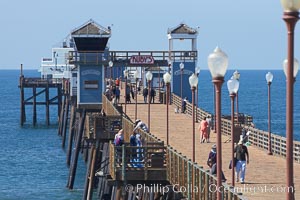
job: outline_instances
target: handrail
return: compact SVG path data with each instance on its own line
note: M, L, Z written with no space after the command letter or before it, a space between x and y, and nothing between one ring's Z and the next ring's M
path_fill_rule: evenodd
M242 128L243 127L248 130L250 130L249 140L250 144L259 148L263 150L268 150L268 143L269 141L268 136L268 132L259 129L244 124L240 124L235 126ZM271 134L271 139L272 153L275 155L286 157L286 138L275 134ZM223 118L221 118L221 130L222 134L231 136L231 120ZM300 142L294 140L293 145L293 156L294 160L296 163L300 163ZM208 115L212 116L214 115L210 113L199 108L197 108L197 121L201 121L204 117ZM172 103L177 106L181 107L181 99L178 95L172 94ZM192 105L188 101L187 105L187 109L186 113L189 115L192 115Z

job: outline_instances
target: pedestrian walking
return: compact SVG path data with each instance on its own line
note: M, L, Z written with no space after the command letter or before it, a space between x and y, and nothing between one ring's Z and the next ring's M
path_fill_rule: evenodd
M207 164L210 168L210 172L212 175L217 174L217 151L216 153L217 147L215 143L213 146L212 144L212 147L208 157ZM223 170L221 175L222 177L222 181L225 182L227 180L224 175Z
M120 96L120 91L119 86L116 86L115 95L116 100L116 104L119 104Z
M148 92L148 88L146 87L144 87L143 91L144 103L147 103Z
M198 129L200 133L200 139L201 137L200 142L200 143L204 143L205 141L208 142L207 135L207 131L208 123L206 119L206 117L204 117L202 121L201 121L199 126Z
M154 101L156 94L155 90L152 88L151 87L150 94L150 98L151 96L150 102L151 104L151 100L153 104L154 102Z
M206 133L207 137L207 141L209 144L210 140L210 134L212 125L212 121L209 115L206 117L207 125Z
M243 140L240 140L234 150L234 151L236 154L237 163L236 164L236 182L241 182L241 184L244 184L245 178L246 167L246 163L249 164L249 153L247 147L243 144Z

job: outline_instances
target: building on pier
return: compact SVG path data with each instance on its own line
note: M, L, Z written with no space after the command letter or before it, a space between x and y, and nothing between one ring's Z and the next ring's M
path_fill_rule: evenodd
M197 63L197 37L198 33L197 29L192 28L185 24L182 23L177 26L168 30L169 49L170 55L169 53L169 57L171 68L171 76L172 74L171 88L172 92L182 98L187 97L190 102L191 100L191 90L184 90L181 88L190 88L188 79L194 72L195 74L195 70ZM179 40L180 42L191 41L191 47L179 57L174 55L176 51L174 50L177 48L174 42ZM182 69L179 67L181 66L185 67ZM181 48L186 48L184 47L178 47Z
M96 105L101 105L102 101L102 97L101 94L103 93L105 85L104 80L104 65L108 65L108 48L107 44L111 34L110 28L105 28L92 20L90 20L79 27L75 29L71 32L71 38L74 42L74 51L69 52L69 56L68 59L69 63L74 64L78 71L77 80L77 101L78 107L82 107Z

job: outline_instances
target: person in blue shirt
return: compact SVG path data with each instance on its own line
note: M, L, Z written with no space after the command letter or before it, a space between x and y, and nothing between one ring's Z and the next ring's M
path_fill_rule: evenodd
M120 99L120 90L118 86L117 85L115 92L116 104L118 104Z
M131 147L136 147L137 145L136 133L134 130L132 134L130 137L130 145ZM136 161L137 157L136 149L134 148L133 148L131 152L131 156L130 161L131 163Z

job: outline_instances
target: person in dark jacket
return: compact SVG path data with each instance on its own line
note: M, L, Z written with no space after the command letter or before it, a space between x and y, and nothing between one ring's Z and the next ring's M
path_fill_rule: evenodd
M144 102L147 103L148 92L148 88L146 86L143 90L143 92Z
M154 99L156 95L156 93L154 89L152 88L151 87L150 94L150 98L151 96L150 102L151 104L151 100L153 104L154 103Z
M208 157L207 163L211 170L210 171L210 172L212 175L217 174L217 154L216 150L217 148L215 143L213 146L212 144L212 148L211 150ZM221 175L222 177L222 181L225 182L227 180L224 175L223 170Z

